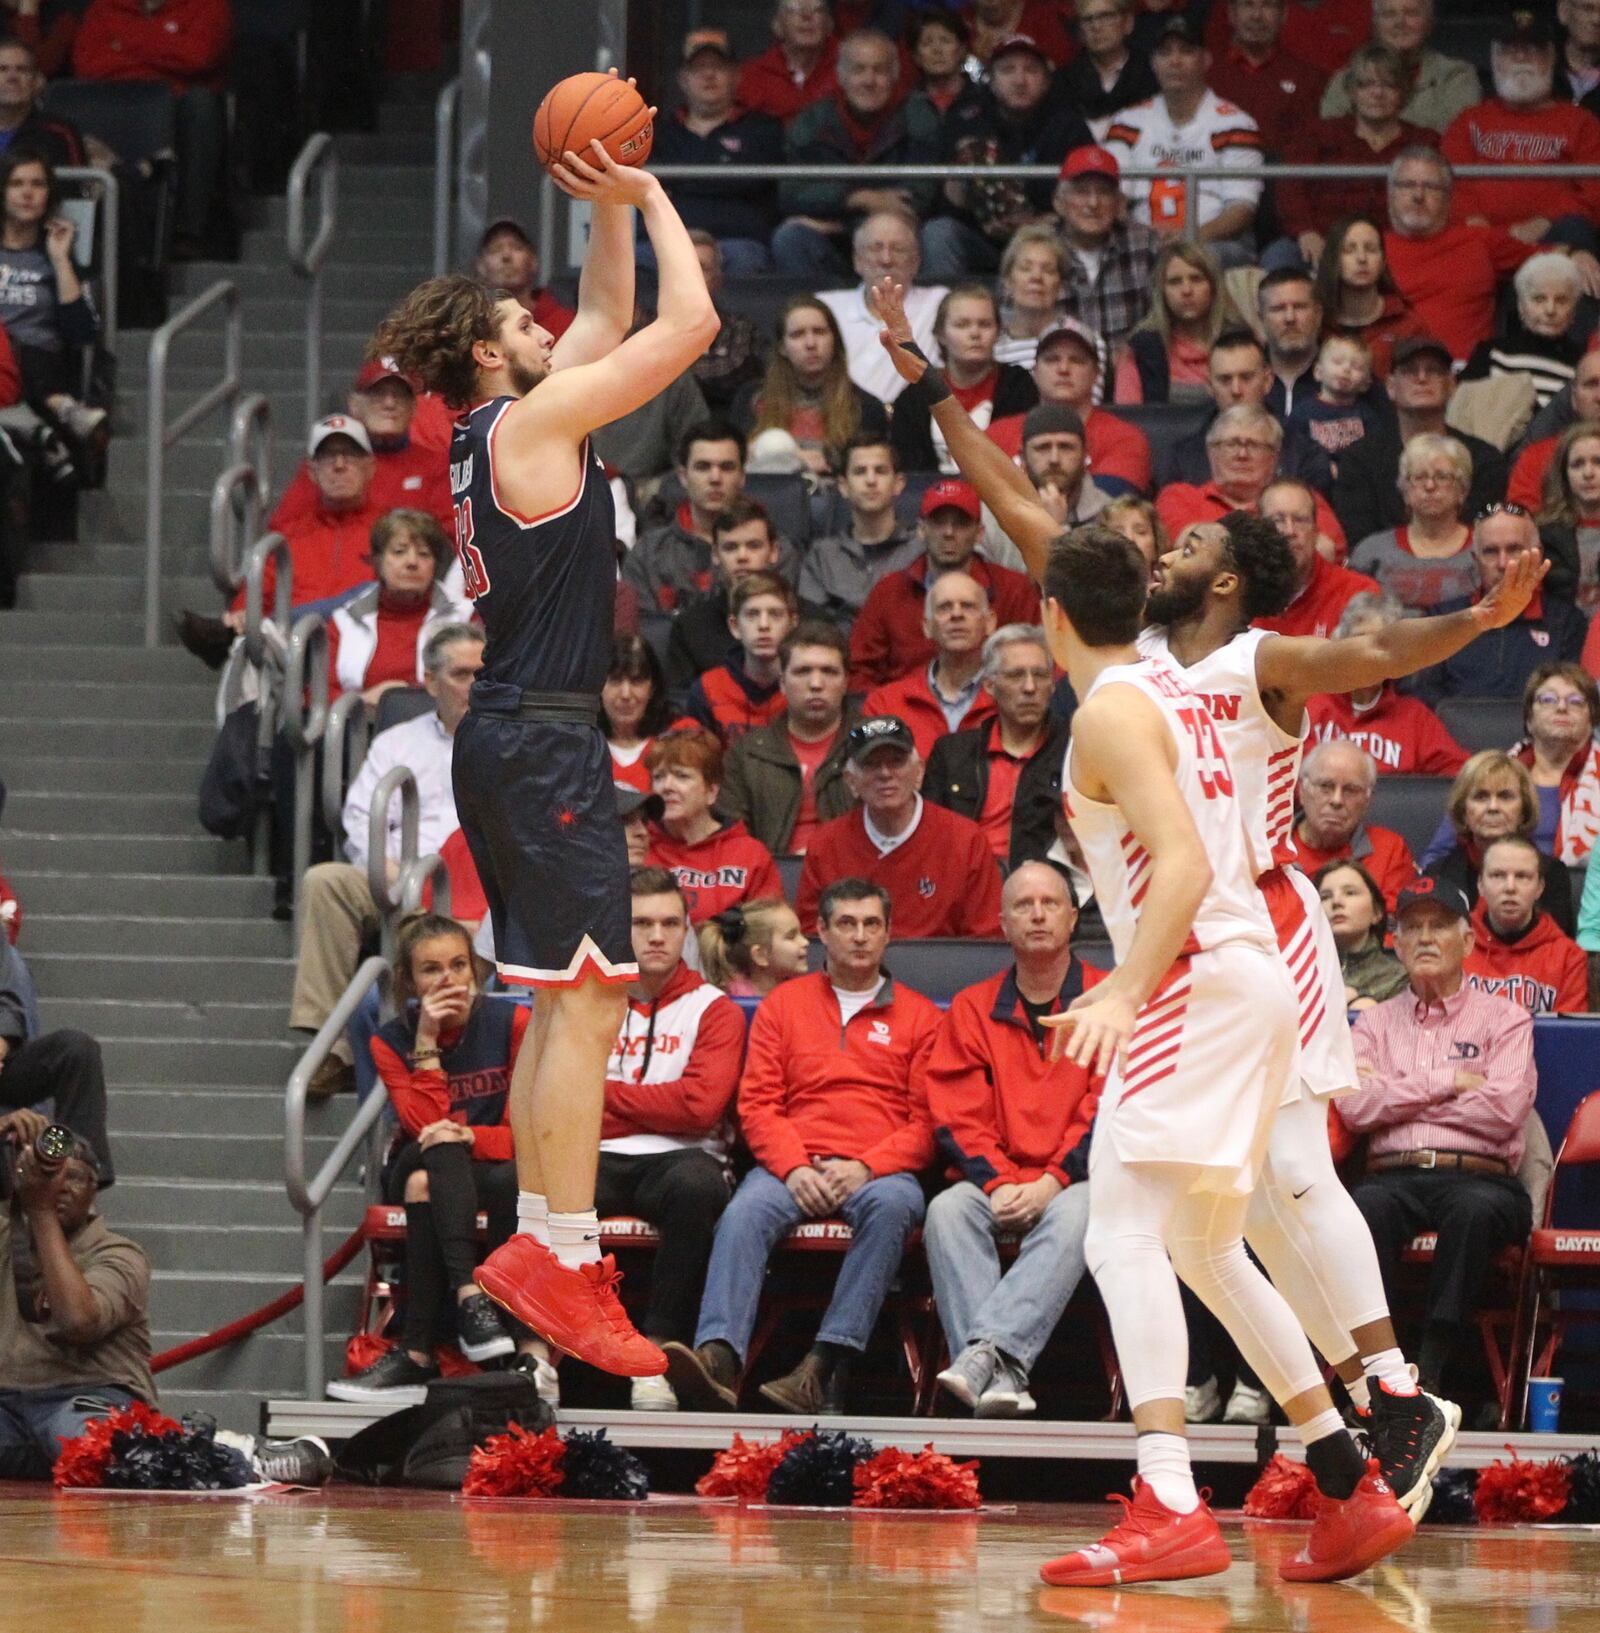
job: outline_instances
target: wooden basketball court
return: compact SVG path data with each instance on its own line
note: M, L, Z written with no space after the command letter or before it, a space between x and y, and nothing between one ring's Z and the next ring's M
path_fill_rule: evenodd
M637 1505L489 1500L353 1489L258 1497L56 1495L39 1487L0 1485L0 1627L155 1633L517 1633L526 1628L578 1633L856 1633L977 1633L982 1630L1081 1628L1122 1633L1220 1633L1224 1630L1365 1633L1404 1628L1416 1633L1592 1633L1600 1624L1600 1529L1425 1530L1393 1561L1351 1584L1291 1588L1277 1580L1276 1561L1297 1545L1303 1526L1225 1521L1236 1564L1226 1575L1189 1584L1118 1591L1045 1589L1035 1575L1040 1560L1102 1534L1110 1508L1033 1505L968 1514L908 1515L759 1509L667 1497Z

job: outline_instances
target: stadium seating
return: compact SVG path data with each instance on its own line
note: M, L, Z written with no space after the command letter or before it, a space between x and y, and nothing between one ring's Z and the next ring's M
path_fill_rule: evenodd
M1444 777L1396 774L1378 777L1367 815L1367 823L1389 828L1399 833L1415 857L1420 856L1433 836L1443 816L1451 779Z
M1508 749L1525 736L1521 698L1479 698L1453 697L1441 700L1436 709L1440 719L1462 746L1472 752L1488 749Z

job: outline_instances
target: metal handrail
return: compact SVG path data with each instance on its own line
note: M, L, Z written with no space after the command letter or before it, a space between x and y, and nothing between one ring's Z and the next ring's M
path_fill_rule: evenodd
M119 269L121 194L120 182L112 171L92 166L62 166L54 171L57 181L93 181L103 189L102 238L99 279L102 295L101 341L106 351L115 354L119 330Z
M273 563L275 572L273 621L280 633L289 626L292 603L292 557L283 534L269 533L257 540L250 550L245 567L245 653L249 662L259 670L267 667L268 655L262 603L265 569L269 560Z
M310 864L315 796L316 749L323 737L328 716L329 672L327 622L320 614L306 613L295 622L289 638L283 681L283 732L294 755L294 807L292 867L297 919L300 909L303 881Z
M374 902L382 916L392 914L400 904L398 898L391 890L386 869L389 808L397 790L401 798L401 830L400 865L415 857L420 813L420 794L415 777L409 767L394 766L380 778L374 791L369 812L367 866L368 886Z
M351 691L342 694L329 709L323 740L324 747L321 795L324 820L330 833L337 835L342 829L345 791L365 756L371 737L371 727L361 692Z
M460 76L455 76L441 88L435 103L433 270L435 277L447 273L452 266L454 249L454 218L452 208L456 190L454 172L461 85Z
M249 392L241 396L235 405L228 434L229 459L233 463L248 464L255 469L264 503L272 491L271 474L271 406L267 397L260 392Z
M287 188L287 252L290 268L298 275L309 280L305 330L305 397L308 429L320 416L323 279L321 271L337 229L338 162L331 134L318 131L309 137L289 172ZM307 197L310 178L321 166L319 220L315 236L307 241Z
M238 287L228 280L219 280L184 306L151 335L148 352L146 498L146 550L144 644L151 649L158 644L162 565L166 450L222 403L235 404L241 388L243 347L242 311ZM219 305L224 308L224 353L222 378L172 421L167 422L168 362L173 341Z
M237 462L225 467L214 483L211 497L209 542L211 575L219 590L230 595L239 587L242 578L245 541L259 538L262 504L261 484L255 466Z

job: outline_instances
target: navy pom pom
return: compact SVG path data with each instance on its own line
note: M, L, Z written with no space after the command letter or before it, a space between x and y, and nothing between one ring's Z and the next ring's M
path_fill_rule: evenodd
M1433 1499L1425 1517L1425 1524L1470 1525L1477 1523L1474 1499L1479 1471L1471 1469L1446 1468L1433 1479Z
M875 1452L871 1441L839 1431L818 1431L790 1448L774 1470L766 1491L767 1504L850 1507L854 1496L854 1469Z
M649 1484L646 1468L633 1453L609 1440L604 1429L593 1431L572 1430L563 1437L562 1479L558 1496L608 1500L641 1500L648 1496Z

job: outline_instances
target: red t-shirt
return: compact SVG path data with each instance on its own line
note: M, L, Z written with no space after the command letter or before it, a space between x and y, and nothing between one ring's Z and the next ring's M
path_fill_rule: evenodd
M1284 635L1326 637L1331 635L1349 602L1358 594L1379 591L1378 583L1368 576L1329 562L1319 554L1315 559L1312 574L1305 587L1279 616L1256 619L1254 626Z
M1406 238L1390 230L1384 234L1385 257L1396 286L1425 330L1443 341L1457 362L1464 362L1478 342L1494 333L1496 300L1500 282L1538 251L1540 246L1525 244L1502 228L1453 225L1426 239Z
M789 742L799 764L802 777L800 804L787 853L797 855L805 854L818 821L814 784L816 774L837 741L837 734L810 743L799 739L790 731Z
M1015 757L1005 750L995 741L988 751L988 779L983 807L977 820L995 856L1003 863L1009 859L1011 827L1017 788L1021 774L1027 763L1027 757Z

